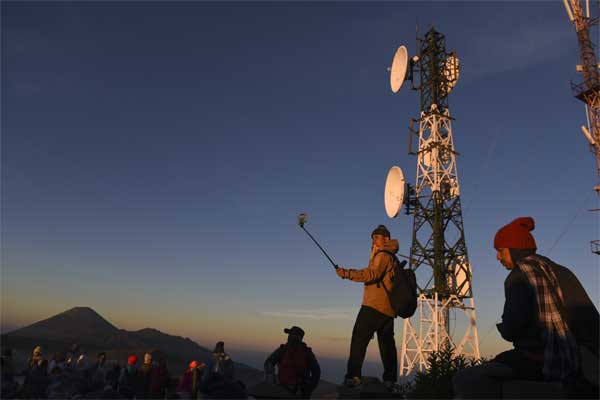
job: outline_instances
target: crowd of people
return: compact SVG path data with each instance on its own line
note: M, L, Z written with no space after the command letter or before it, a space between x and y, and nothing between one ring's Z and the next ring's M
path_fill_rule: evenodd
M22 371L15 370L14 355L10 348L3 349L1 369L1 398L56 399L89 398L154 399L248 398L245 384L235 378L235 365L231 357L225 351L224 342L218 341L207 363L191 360L188 367L179 378L172 379L164 355L160 354L155 361L151 353L145 353L140 365L137 355L130 355L123 366L116 362L107 362L107 353L100 352L93 363L88 362L86 353L77 345L73 345L67 352L56 352L47 360L40 346L36 346L27 362L27 368ZM294 326L290 335L290 340L268 359L265 365L269 365L270 382L289 391L289 397L308 398L320 380L320 370L314 354L302 341L303 330ZM275 366L280 373L274 375Z
M150 398L155 399L176 398L223 397L219 395L227 392L238 397L245 397L243 383L234 380L234 363L225 352L223 342L218 342L207 365L196 360L191 361L188 368L179 379L172 380L167 364L166 358L162 355L155 361L150 353L144 354L142 363L138 365L137 355L130 355L123 367L117 362L107 363L107 356L105 352L99 353L93 363L88 362L87 355L78 345L73 345L67 352L56 352L49 359L44 356L43 350L40 346L36 346L27 362L27 369L16 371L13 351L9 348L3 349L1 371L1 398L49 398L53 399L76 398Z

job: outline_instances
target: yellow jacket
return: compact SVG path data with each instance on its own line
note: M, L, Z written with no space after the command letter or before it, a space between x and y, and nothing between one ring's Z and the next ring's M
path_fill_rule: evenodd
M385 274L387 271L391 271L394 265L394 260L392 256L385 252L380 252L371 257L367 267L359 270L353 269L343 269L342 273L344 277L356 282L364 282L363 300L362 305L370 307L382 313L391 317L395 317L395 313L390 303L386 290L389 292L392 286L392 273ZM397 240L393 239L388 241L383 249L395 254L399 248L399 244ZM376 283L383 277L379 285Z

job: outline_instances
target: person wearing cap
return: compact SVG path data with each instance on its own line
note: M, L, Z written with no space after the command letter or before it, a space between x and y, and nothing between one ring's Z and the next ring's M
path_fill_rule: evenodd
M368 345L373 335L377 333L380 354L384 368L383 377L384 384L390 389L394 388L397 378L398 371L397 354L394 336L394 319L396 314L390 302L387 294L392 288L391 274L386 273L394 267L395 260L393 256L399 249L398 241L390 238L390 232L384 225L380 225L371 232L372 243L371 254L368 266L361 270L337 268L336 272L341 278L364 283L363 299L362 304L353 328L350 351L344 383L345 387L359 387L362 383L362 367Z
M266 360L264 364L265 378L267 382L277 383L285 390L276 397L294 397L309 398L319 383L321 372L319 364L311 348L306 345L303 340L305 333L298 325L293 327L284 329L284 333L288 334L287 343L279 346ZM275 372L276 366L278 374L276 379Z
M536 227L532 217L521 217L499 229L494 238L494 247L497 252L497 259L509 272L504 284L505 300L501 322L496 326L503 339L513 343L514 349L501 353L489 362L460 371L455 376L453 382L455 394L465 398L500 397L502 392L502 382L509 380L532 380L561 381L566 388L578 390L574 385L580 378L579 346L583 346L597 356L598 352L600 318L597 310L579 281L570 270L537 253L537 245L531 232Z

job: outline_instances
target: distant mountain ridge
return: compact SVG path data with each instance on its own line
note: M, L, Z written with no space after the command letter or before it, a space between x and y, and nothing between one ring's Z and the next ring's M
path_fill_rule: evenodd
M197 359L205 361L210 357L211 351L199 345L188 338L184 338L163 333L155 329L145 328L138 331L129 331L115 327L90 307L75 307L66 311L28 326L7 333L3 335L6 339L27 338L65 344L65 348L71 344L76 343L85 349L122 351L126 350L135 351L146 351L159 350L181 360Z

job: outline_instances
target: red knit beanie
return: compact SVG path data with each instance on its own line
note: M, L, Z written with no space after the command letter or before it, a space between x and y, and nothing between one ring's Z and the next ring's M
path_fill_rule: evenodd
M132 356L128 357L128 364L131 365L135 365L137 361L137 357L134 355L130 355Z
M494 248L499 249L499 248L518 249L537 249L537 247L534 239L530 232L534 230L535 223L532 217L522 217L514 220L510 223L499 229L494 238Z

